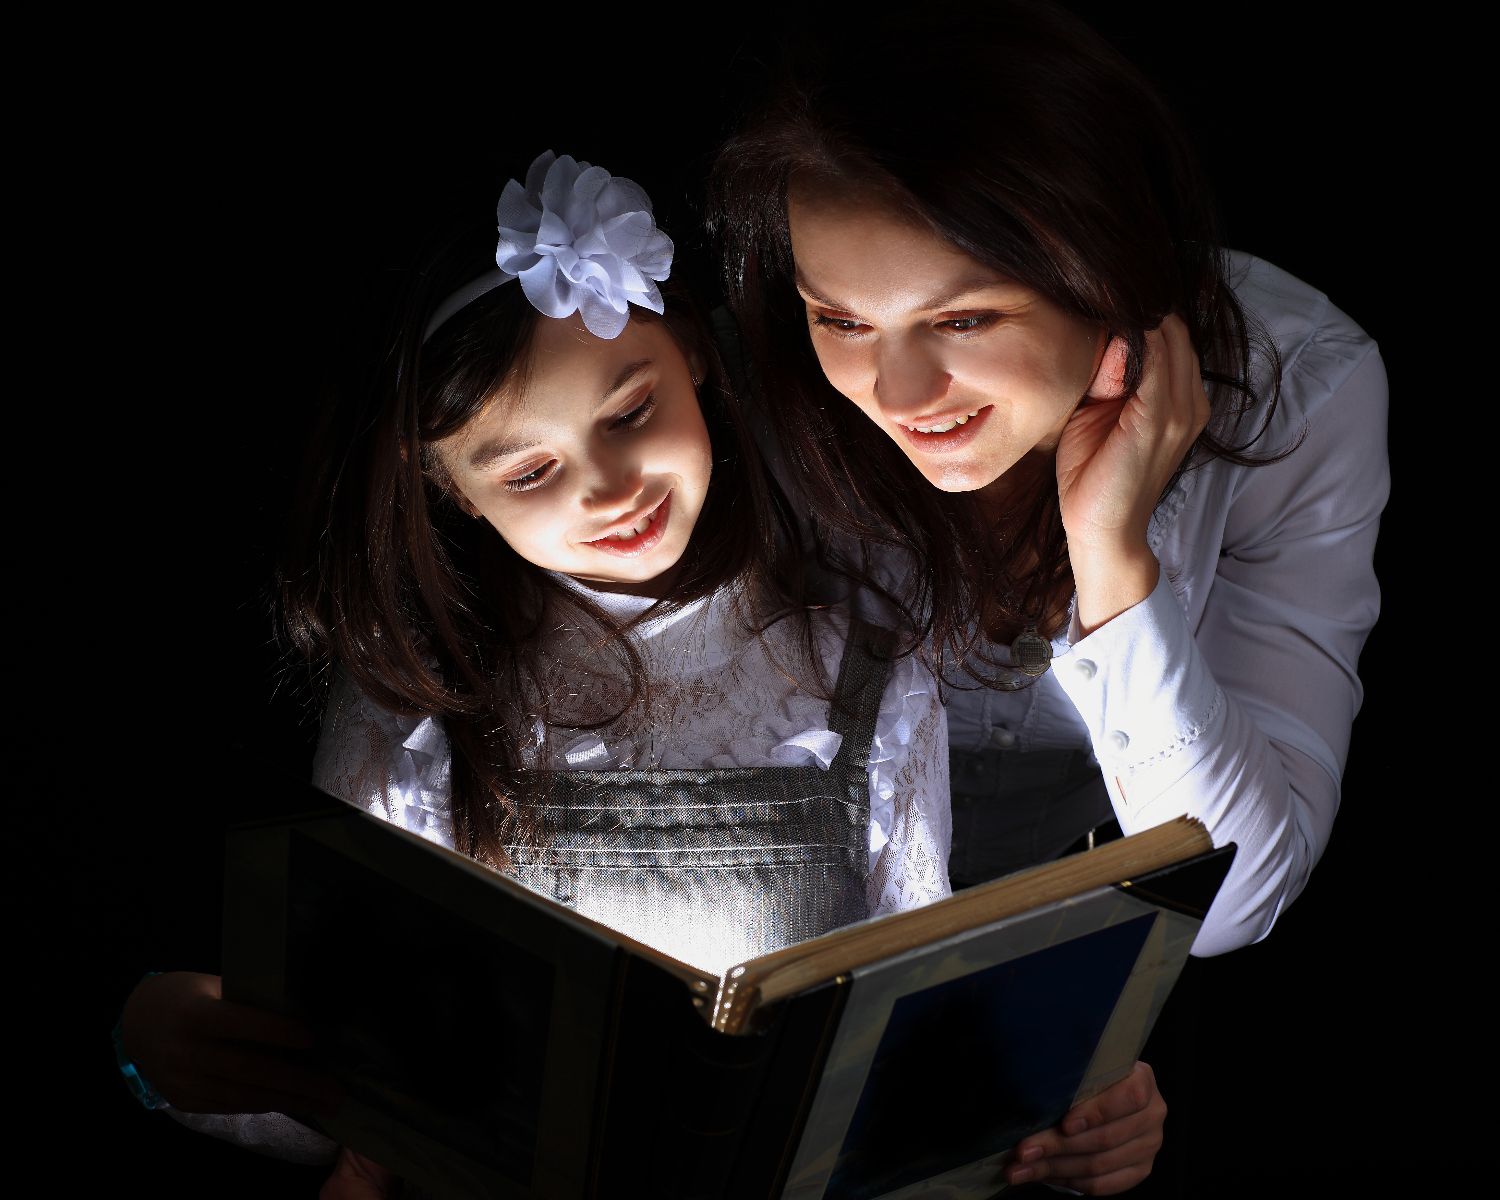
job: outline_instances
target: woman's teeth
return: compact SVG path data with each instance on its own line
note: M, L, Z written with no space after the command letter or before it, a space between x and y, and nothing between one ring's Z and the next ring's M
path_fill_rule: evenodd
M953 420L943 424L928 427L912 426L903 426L909 430L922 433L935 434L945 433L977 416L979 410L958 417Z

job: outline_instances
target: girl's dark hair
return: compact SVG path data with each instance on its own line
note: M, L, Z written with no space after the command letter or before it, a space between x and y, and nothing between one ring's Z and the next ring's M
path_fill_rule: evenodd
M412 275L372 386L349 389L329 411L310 447L295 524L278 575L282 619L289 641L318 668L338 661L368 698L392 712L442 717L451 747L455 844L481 860L505 866L503 845L523 843L532 835L509 798L509 781L520 766L515 742L537 721L581 728L601 726L641 699L644 681L638 656L610 616L517 555L488 523L463 514L430 446L464 427L504 383L525 379L533 334L541 318L515 283L496 287L452 316L422 344L429 317L449 294L493 265L493 227L443 237L421 255L424 266ZM661 285L665 316L631 308L630 320L663 320L683 353L704 366L698 394L711 445L714 478L671 593L630 625L731 584L756 597L754 611L770 614L796 578L777 563L787 543L776 531L785 520L731 394L707 322L689 296L670 281ZM580 659L564 664L537 652L544 620L550 629L561 619L583 631ZM594 701L585 688L555 689L558 670L588 668L631 685ZM598 656L614 656L615 671L600 670Z
M1246 315L1226 282L1226 261L1207 187L1174 118L1146 79L1079 19L1050 5L1021 1L934 12L929 6L817 31L789 51L767 99L719 153L709 185L709 223L722 249L725 288L794 472L824 525L858 543L885 542L906 551L914 566L905 604L929 639L939 677L951 661L977 675L979 629L1059 621L1073 582L1055 484L1050 477L1020 480L1011 509L998 520L982 520L973 496L943 493L930 485L894 444L825 380L810 342L803 303L796 293L787 215L789 189L884 205L1090 323L1100 323L1129 346L1126 388L1134 392L1142 377L1146 333L1175 311L1190 328L1214 414L1178 473L1212 455L1247 464L1274 460L1246 457L1275 411L1279 366L1270 338L1248 329ZM1251 386L1252 349L1269 359L1270 394L1257 398ZM1245 415L1261 402L1259 428L1242 430ZM845 560L846 571L869 581L868 566Z

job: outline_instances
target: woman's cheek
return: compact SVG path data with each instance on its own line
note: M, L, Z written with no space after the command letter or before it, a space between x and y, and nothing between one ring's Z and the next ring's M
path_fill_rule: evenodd
M814 339L814 349L821 368L830 385L852 402L859 404L866 389L861 386L863 373L859 356L848 348L833 343L831 338L826 337Z

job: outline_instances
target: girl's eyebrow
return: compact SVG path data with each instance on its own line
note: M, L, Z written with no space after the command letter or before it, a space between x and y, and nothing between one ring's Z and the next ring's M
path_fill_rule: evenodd
M470 454L468 464L471 471L482 472L508 456L527 450L538 444L535 440L518 442L504 442L497 438L490 438L477 445ZM618 374L603 394L597 407L601 407L630 385L654 364L654 359L646 358L627 363Z
M635 381L636 377L652 366L654 360L647 358L627 363L611 383L600 399L599 406L606 404L619 393Z

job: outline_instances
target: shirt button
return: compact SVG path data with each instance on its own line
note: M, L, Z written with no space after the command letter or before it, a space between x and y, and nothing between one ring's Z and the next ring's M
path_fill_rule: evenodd
M1075 664L1075 669L1080 676L1085 679L1091 679L1097 674L1097 669L1096 665L1092 660L1086 659L1079 659Z
M1109 748L1116 753L1122 752L1128 747L1130 738L1122 731L1117 730L1111 732L1107 735L1106 742Z
M1008 729L996 728L990 735L991 744L998 748L1007 749L1013 747L1017 741L1017 735Z

